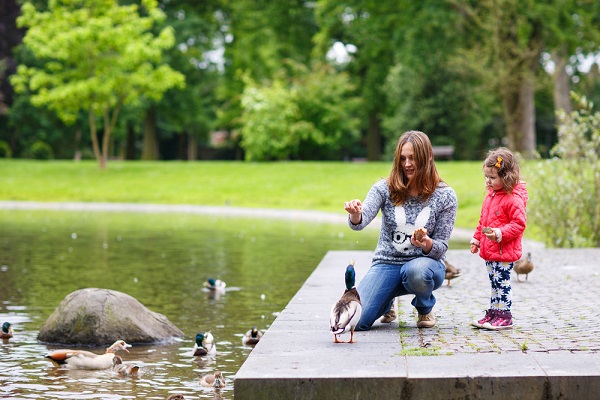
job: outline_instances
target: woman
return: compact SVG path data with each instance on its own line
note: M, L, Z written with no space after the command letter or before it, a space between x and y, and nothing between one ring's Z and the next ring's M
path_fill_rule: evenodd
M410 294L415 296L411 303L418 311L417 328L429 328L435 326L436 321L433 310L436 301L433 291L442 285L445 275L445 266L443 262L456 217L457 199L454 190L441 180L435 165L432 146L426 134L418 131L407 131L399 138L390 175L374 184L363 202L357 199L345 202L344 208L349 214L349 226L354 230L362 230L374 219L380 210L382 214L381 231L370 269L357 287L362 302L362 315L356 330L369 330L374 322L391 308L395 297ZM426 235L419 240L412 234L419 228L426 228Z

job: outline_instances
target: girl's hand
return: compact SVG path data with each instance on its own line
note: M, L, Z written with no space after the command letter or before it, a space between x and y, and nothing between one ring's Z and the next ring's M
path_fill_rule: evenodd
M470 251L473 255L474 254L478 253L479 249L478 245L472 244L470 246Z
M361 215L363 207L361 202L358 198L344 203L344 208L350 215L350 221L355 225L359 225L362 219Z

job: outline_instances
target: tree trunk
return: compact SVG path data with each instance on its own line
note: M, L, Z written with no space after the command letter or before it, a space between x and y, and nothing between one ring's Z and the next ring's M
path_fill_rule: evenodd
M517 81L512 81L516 85L509 89L505 89L504 97L503 101L508 143L508 147L512 150L520 153L524 158L533 158L535 155L535 114L534 91L534 80L533 76L523 76Z
M195 135L190 133L189 135L188 133L187 150L187 157L188 161L193 161L197 160L197 142L196 137Z
M367 157L368 161L381 161L381 149L382 145L381 130L381 124L379 118L374 111L369 114L369 122L367 134Z
M125 159L128 160L134 160L135 158L135 133L134 129L133 124L129 122L127 125L127 133L126 144Z
M99 143L97 135L97 128L95 118L95 116L93 111L90 107L89 114L90 132L91 136L92 144L94 155L96 159L99 164L99 169L106 169L106 163L104 160L100 151Z
M143 134L142 160L158 160L158 143L156 131L156 117L154 107L150 107L146 112L144 123Z
M555 69L552 75L554 86L553 94L555 111L564 110L568 115L571 113L572 109L570 98L570 78L566 70L567 61L566 51L566 47L562 46L561 48L555 51L552 55L552 59L555 64Z

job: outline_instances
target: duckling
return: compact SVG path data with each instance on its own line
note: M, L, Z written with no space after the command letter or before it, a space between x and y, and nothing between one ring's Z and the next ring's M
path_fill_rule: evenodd
M355 286L355 277L354 260L351 260L349 265L346 268L345 277L346 289L341 298L336 302L332 308L330 316L330 329L334 336L334 343L345 343L338 340L338 335L351 331L350 339L347 343L355 343L353 336L354 330L362 314L362 306L360 301L360 297Z
M448 286L450 286L450 281L455 278L461 276L461 271L451 264L448 261L444 260L444 263L446 267L445 279L448 281Z
M123 364L123 361L121 357L116 354L113 359L113 370L119 374L125 376L135 376L138 374L140 367L135 364Z
M526 259L522 259L515 262L514 266L514 270L517 275L517 279L520 283L519 275L521 274L525 274L526 275L526 279L527 281L528 275L534 268L534 266L531 260L531 253L529 252L528 251Z
M204 283L204 287L208 289L210 291L214 291L225 292L226 284L224 281L218 279L210 278Z
M253 326L251 330L247 331L242 340L243 345L255 345L259 342L262 337L262 332L258 330L256 326Z
M92 370L107 369L111 367L116 353L120 350L128 352L127 347L133 347L122 340L118 340L106 350L105 354L99 355L89 351L79 350L73 350L65 349L55 350L45 355L45 358L47 358L57 367L64 365L71 368L80 369L88 369Z
M196 336L194 347L192 353L193 356L205 356L207 355L212 356L216 354L216 345L214 341L213 335L209 331L205 333L199 332Z
M216 389L223 389L226 385L226 381L221 372L216 370L214 374L208 374L204 376L200 380L200 385L206 387L212 387Z
M4 322L2 325L0 336L0 338L4 339L8 339L13 337L13 330L10 323L8 322Z

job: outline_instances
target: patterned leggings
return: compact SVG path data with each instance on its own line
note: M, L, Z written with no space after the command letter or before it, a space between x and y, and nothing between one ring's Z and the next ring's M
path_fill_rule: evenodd
M496 310L510 311L512 304L512 291L510 282L511 274L514 264L513 262L485 261L491 285L491 293L490 308Z

